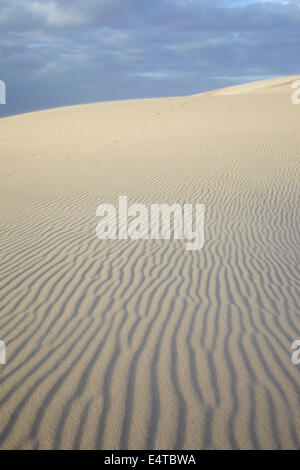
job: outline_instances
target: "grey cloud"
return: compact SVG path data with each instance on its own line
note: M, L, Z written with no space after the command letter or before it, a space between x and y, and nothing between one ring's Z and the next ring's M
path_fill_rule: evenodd
M49 107L101 100L170 95L194 93L238 82L242 76L246 79L298 73L297 62L300 34L300 9L297 2L265 2L219 1L195 0L191 2L183 0L63 0L2 0L0 7L0 79L6 80L8 92L7 105L0 107L0 115Z

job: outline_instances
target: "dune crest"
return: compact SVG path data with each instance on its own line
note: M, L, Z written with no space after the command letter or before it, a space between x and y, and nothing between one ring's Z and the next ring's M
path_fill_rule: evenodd
M205 93L217 96L224 96L246 94L251 94L260 93L264 94L269 93L273 94L278 93L291 93L291 87L293 83L297 80L299 80L299 76L294 76L277 78L273 79L264 80L237 85L216 90ZM194 96L200 96L199 94Z

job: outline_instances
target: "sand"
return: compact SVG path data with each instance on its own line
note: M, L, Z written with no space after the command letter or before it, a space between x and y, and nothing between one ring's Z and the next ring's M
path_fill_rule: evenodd
M296 77L287 77L195 96L103 103L56 109L0 119L1 264L0 279L0 339L6 343L7 365L0 365L0 448L6 449L300 449L300 367L291 364L292 342L300 337L300 226L299 219L300 179L299 175L300 107L291 103L291 83ZM103 203L117 204L119 195L126 195L131 203L180 203L205 204L205 244L201 251L186 252L183 241L151 240L136 241L110 240L100 241L96 236L96 207Z

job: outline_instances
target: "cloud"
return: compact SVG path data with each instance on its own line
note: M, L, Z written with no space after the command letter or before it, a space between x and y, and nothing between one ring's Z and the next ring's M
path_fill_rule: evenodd
M32 16L40 20L40 22L46 26L62 27L71 26L78 26L83 25L89 22L89 19L85 17L85 15L79 11L77 11L72 8L57 4L55 1L49 1L41 2L35 1L26 8L28 12L32 13Z
M299 73L297 61L300 36L300 10L298 1L254 0L147 0L63 0L0 0L0 78L7 83L7 105L0 107L0 115L85 102L136 97L164 96L194 93L207 90L248 79Z

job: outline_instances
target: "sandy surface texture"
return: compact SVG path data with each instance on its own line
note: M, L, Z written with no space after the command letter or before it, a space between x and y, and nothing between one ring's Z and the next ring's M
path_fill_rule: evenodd
M1 224L0 229L0 339L6 342L7 365L0 365L0 448L5 449L294 449L300 447L300 367L291 364L292 342L300 337L300 107L291 103L293 76L194 96L105 103L58 109L0 119ZM183 241L151 240L99 240L96 236L96 207L103 203L117 204L120 195L127 195L129 203L205 204L205 244L201 251L186 252Z

